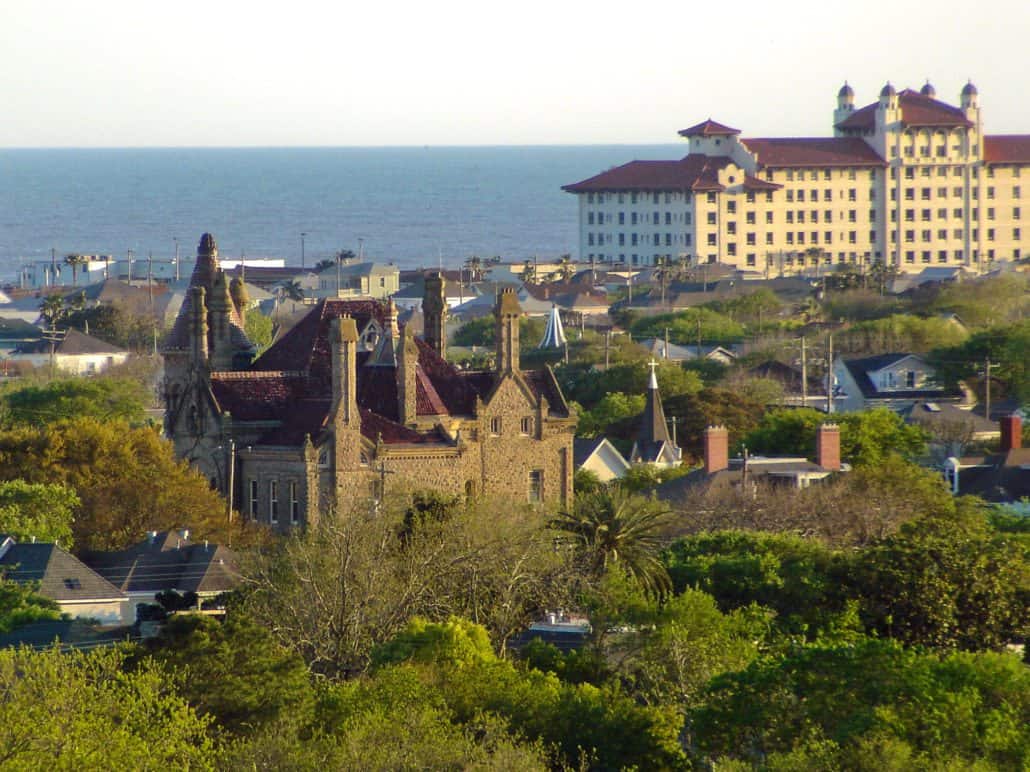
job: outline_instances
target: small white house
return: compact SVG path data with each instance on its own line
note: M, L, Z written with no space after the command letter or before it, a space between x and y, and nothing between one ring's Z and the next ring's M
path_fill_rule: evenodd
M581 469L594 473L603 484L622 477L630 468L630 464L610 441L603 437L594 439L574 439L574 461L577 472Z
M921 357L907 352L854 359L837 358L833 368L835 385L834 407L841 412L853 412L879 407L887 407L896 411L908 410L916 401L957 402L962 401L962 393L958 390L949 390L936 383L936 371Z
M52 360L56 370L75 375L91 375L100 373L112 366L124 363L129 357L128 351L73 329L69 329L61 338L53 341L42 339L26 343L17 347L10 356L10 360L27 362L37 367L45 367L50 365Z

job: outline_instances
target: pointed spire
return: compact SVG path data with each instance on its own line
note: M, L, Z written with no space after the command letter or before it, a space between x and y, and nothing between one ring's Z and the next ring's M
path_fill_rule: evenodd
M669 442L670 438L661 399L656 374L657 363L653 358L648 364L650 371L645 407L637 439L639 444L662 442Z
M552 308L548 320L544 335L538 347L540 349L561 349L566 345L567 339L565 334L557 305L552 304Z

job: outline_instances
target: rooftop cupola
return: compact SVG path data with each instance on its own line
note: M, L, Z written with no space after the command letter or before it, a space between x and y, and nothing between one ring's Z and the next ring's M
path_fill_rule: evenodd
M845 81L844 85L840 89L837 95L838 109L853 109L855 96L853 88Z
M977 106L978 98L978 91L974 84L970 80L963 88L960 96L962 108L971 108Z
M932 99L936 99L936 91L932 84L927 79L927 81L920 90L921 95Z

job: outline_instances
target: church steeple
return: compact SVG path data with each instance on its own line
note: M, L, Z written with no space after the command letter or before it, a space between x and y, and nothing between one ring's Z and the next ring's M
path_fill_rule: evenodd
M653 360L647 364L651 369L649 376L645 405L635 442L630 455L630 462L637 464L644 463L664 467L674 466L680 463L682 452L670 437L662 403L656 375L657 362Z

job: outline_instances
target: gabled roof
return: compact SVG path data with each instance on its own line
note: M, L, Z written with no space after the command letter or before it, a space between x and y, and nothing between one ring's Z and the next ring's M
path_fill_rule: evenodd
M574 184L563 186L562 190L574 193L601 191L665 190L676 191L721 191L725 187L718 182L718 171L733 163L728 157L691 154L677 161L633 161Z
M124 599L124 594L116 587L78 559L54 543L14 543L0 557L0 572L8 579L19 582L39 582L39 594L59 602L78 602L117 600Z
M937 399L962 395L956 390L949 390L939 387L916 389L893 389L886 391L879 390L871 379L871 375L892 365L896 364L909 357L913 357L922 361L918 356L910 353L893 353L862 358L841 360L866 398L897 399L916 399L920 398Z
M59 356L84 355L122 354L128 354L125 350L94 337L85 334L75 329L69 329L64 336L56 345L55 354ZM22 344L15 349L15 353L22 354L38 354L50 352L50 342L41 339Z
M989 164L1030 164L1030 135L992 135L984 137L984 161Z
M702 136L731 136L739 134L739 130L714 121L711 118L682 130L677 133L682 137Z
M696 469L683 476L659 485L653 492L659 500L677 503L683 502L690 495L703 495L740 489L744 480L744 463L742 458L729 459L729 467L708 475L703 468ZM806 459L782 459L757 457L749 460L747 468L747 480L770 483L778 480L804 478L827 478L832 472Z
M881 167L887 165L874 149L859 137L819 137L815 138L742 138L741 143L756 156L759 168L794 167Z
M916 127L972 127L973 123L967 118L962 110L910 89L905 89L898 93L898 101L901 112L901 121L905 126ZM844 120L836 124L836 128L849 129L871 130L875 128L875 116L880 102L875 102L854 111Z
M625 468L629 468L629 464L615 446L606 437L600 437L596 438L574 438L573 445L574 464L577 469L581 467L603 448L607 448L617 459L621 461Z
M146 540L121 551L113 552L89 552L83 554L82 561L111 583L127 593L156 593L168 590L175 590L180 592L215 593L231 590L240 583L235 554L222 545L191 542L179 531L167 531L155 534Z
M1004 503L1016 502L1030 497L1030 448L1018 448L983 458L960 459L960 463L978 465L971 468L962 468L959 472L959 487L960 493L980 496L988 501Z

